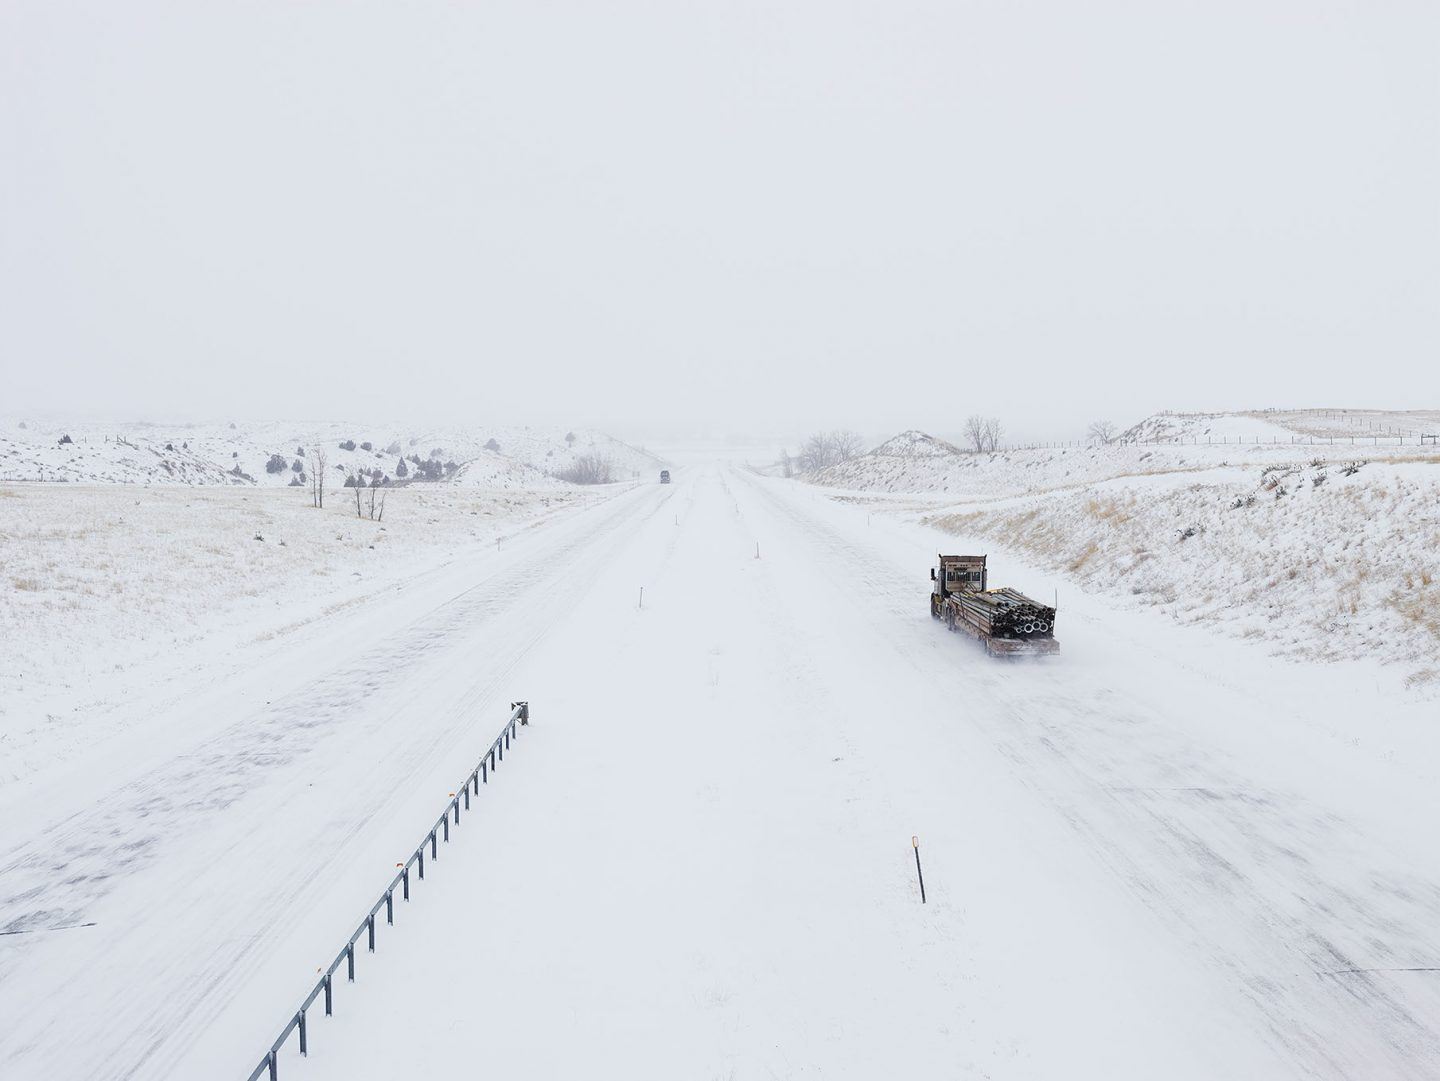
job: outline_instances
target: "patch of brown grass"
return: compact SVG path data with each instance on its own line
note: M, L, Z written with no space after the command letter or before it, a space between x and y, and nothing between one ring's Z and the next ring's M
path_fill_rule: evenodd
M1084 549L1068 563L1069 572L1078 573L1100 549L1098 542L1090 541Z

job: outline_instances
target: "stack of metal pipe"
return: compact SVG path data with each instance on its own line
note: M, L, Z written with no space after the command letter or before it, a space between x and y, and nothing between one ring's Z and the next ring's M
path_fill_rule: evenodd
M1006 587L984 591L961 591L951 595L958 601L961 618L981 632L995 638L1025 638L1052 635L1056 610L1010 588Z

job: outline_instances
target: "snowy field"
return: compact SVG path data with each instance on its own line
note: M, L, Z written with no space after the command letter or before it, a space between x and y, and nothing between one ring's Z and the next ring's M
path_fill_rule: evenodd
M487 552L557 513L607 497L609 489L478 490L454 485L414 486L385 492L383 519L369 519L369 491L361 496L365 517L357 517L352 490L332 491L323 512L314 510L303 489L29 484L0 486L0 637L5 643L6 663L0 667L0 784L62 762L100 740L122 735L160 702L184 698L199 677L271 663L269 654L324 628L326 621L437 568Z

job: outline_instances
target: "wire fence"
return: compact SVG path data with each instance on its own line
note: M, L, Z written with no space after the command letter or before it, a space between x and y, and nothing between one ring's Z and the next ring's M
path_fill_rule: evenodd
M1189 446L1327 446L1367 447L1430 446L1437 445L1437 435L1416 432L1383 434L1367 434L1295 435L1288 438L1257 436L1167 436L1140 438L1117 437L1109 445L1126 446L1157 446L1166 445ZM1080 448L1101 446L1094 440L1034 442L1001 445L996 451L1007 452L1027 450Z
M512 711L505 725L417 847L371 907L323 975L287 1022L276 1039L248 1077L248 1081L279 1081L279 1053L293 1033L298 1035L298 1051L303 1056L308 1055L307 1016L315 1002L323 996L324 1016L332 1016L334 977L343 964L346 970L346 982L355 982L355 945L365 938L367 952L375 952L377 918L383 909L386 925L393 925L396 893L399 889L401 903L410 901L412 867L416 870L418 880L424 880L427 846L432 863L438 859L438 845L450 841L451 819L458 827L463 811L470 811L472 791L477 798L482 785L486 784L518 735L518 728L529 724L529 707L527 702L512 703Z

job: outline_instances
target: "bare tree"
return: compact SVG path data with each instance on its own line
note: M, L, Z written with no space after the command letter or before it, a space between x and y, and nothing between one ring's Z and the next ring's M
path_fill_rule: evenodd
M966 419L964 429L966 440L976 452L992 452L997 449L1003 433L1003 429L998 418L988 418L977 415L971 415Z
M993 453L998 449L1003 433L1003 428L998 418L990 417L985 421L985 434L986 450Z
M836 460L840 462L847 461L860 455L864 450L864 441L858 433L850 430L838 430L830 434L831 443L835 454Z
M828 433L815 433L808 437L802 446L798 456L801 472L817 472L835 463L834 453Z
M310 484L312 495L312 506L323 509L325 471L327 462L327 455L325 450L318 447L310 451Z
M976 452L982 452L985 448L985 419L978 415L970 415L965 422L964 431L966 440Z
M782 448L778 462L782 470L782 475L786 478L791 478L794 474L794 463L788 451Z
M1114 423L1108 420L1097 420L1090 425L1087 434L1090 439L1100 444L1110 444L1116 436L1116 427Z

